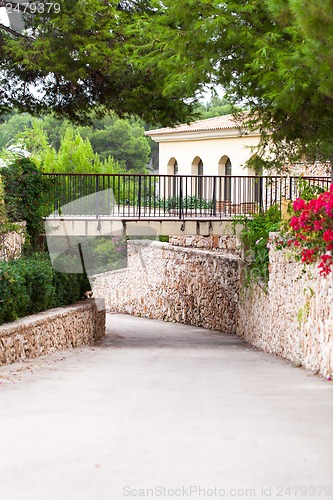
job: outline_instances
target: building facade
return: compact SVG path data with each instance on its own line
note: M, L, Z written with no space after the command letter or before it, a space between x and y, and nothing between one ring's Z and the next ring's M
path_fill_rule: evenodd
M255 147L259 144L260 138L259 132L250 132L242 131L232 115L225 115L178 126L174 128L163 128L145 132L151 139L159 143L159 173L166 175L208 175L219 176L230 175L234 176L255 175L254 171L246 166L246 162L253 156Z

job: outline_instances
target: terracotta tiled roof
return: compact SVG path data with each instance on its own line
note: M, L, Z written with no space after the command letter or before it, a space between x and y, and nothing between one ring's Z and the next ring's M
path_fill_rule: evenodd
M221 130L239 128L239 122L235 120L234 116L231 114L217 117L196 121L189 124L182 124L175 127L171 127L163 128L147 131L146 135L150 136L161 135L195 132Z

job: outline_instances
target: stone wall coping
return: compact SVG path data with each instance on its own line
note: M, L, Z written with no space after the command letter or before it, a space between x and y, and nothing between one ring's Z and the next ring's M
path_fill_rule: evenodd
M79 312L83 310L92 308L97 306L94 299L86 299L71 305L50 309L31 315L20 318L9 323L5 323L0 326L0 336L12 335L14 333L19 333L19 330L33 325L38 326L43 324L46 319L52 319L56 317L64 317L74 312Z
M115 270L107 271L100 273L92 275L92 278L95 279L101 277L102 277L111 273L114 274L121 274L126 272L127 271L127 267L124 268L116 269Z
M236 255L231 253L219 253L212 250L204 249L189 247L175 246L170 243L157 241L153 240L130 240L129 243L140 246L153 246L170 251L177 253L182 253L199 255L204 256L213 256L214 258L218 258L222 260L233 260L238 262L240 258Z

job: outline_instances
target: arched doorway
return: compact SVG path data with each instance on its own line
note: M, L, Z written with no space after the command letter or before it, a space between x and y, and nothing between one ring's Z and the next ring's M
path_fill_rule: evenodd
M232 199L232 164L230 158L225 155L221 157L218 165L219 185L217 190L219 198L222 201L230 203Z
M263 171L262 161L259 156L255 154L250 159L248 162L249 167L248 168L248 175L251 176L251 182L249 186L249 197L251 201L253 201L260 206L262 206L263 200L263 177L262 179Z
M169 161L167 167L168 178L167 183L168 188L167 190L168 196L173 197L177 196L179 192L179 179L178 174L179 170L178 163L176 159L177 158L172 157Z
M225 175L226 177L224 187L224 197L225 201L231 201L231 193L232 187L231 183L232 167L231 162L229 157L228 157L225 164Z
M192 163L191 168L191 175L196 177L192 178L192 191L191 196L195 196L201 199L204 197L204 185L203 181L204 167L202 159L199 157L195 157Z

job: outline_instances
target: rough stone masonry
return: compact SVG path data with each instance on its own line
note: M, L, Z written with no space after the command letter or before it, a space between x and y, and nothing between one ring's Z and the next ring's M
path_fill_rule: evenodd
M93 344L105 335L105 310L98 309L94 300L86 300L86 301L65 307L53 309L19 319L10 323L0 325L0 365L9 364L17 361L36 357L69 347L76 347Z
M171 246L170 244L153 241L130 241L128 245L128 268L103 274L96 276L93 288L94 297L104 297L107 310L161 320L179 322L236 334L237 328L239 285L238 257L234 255L217 253L213 251Z
M93 288L95 297L104 297L107 310L162 320L178 322L237 334L255 346L285 358L299 366L303 366L328 378L332 378L333 359L333 277L322 278L314 265L306 271L283 251L277 251L273 246L270 250L270 277L267 287L256 285L250 289L245 289L241 284L242 262L238 255L194 248L188 248L157 242L130 241L128 247L128 268L96 276Z

